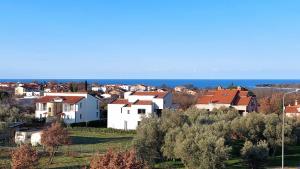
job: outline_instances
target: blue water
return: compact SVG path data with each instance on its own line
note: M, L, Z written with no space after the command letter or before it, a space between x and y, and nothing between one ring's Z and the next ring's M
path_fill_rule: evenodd
M170 87L174 87L176 86L188 84L192 84L197 87L202 88L211 88L215 87L220 86L226 87L232 84L241 86L249 88L254 88L259 84L300 84L300 79L282 80L275 80L277 79L271 80L258 80L250 79L252 80L239 79L241 80L235 79L234 80L226 79L227 80L221 79L210 80L200 79L166 79L168 80L160 79L86 79L88 83L111 84L127 84L131 85L136 84L141 84L155 86L161 86L164 84ZM0 79L0 82L23 82L23 83L35 81L42 82L46 81L67 82L81 82L85 80L85 79L34 79Z

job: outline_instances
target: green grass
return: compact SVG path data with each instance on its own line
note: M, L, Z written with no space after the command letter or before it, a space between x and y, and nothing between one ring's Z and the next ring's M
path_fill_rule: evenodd
M47 154L43 154L39 162L39 168L64 169L76 169L89 164L90 159L93 154L98 153L102 153L106 152L109 148L120 150L130 149L132 145L131 145L134 134L134 132L127 132L116 130L100 128L92 128L76 127L74 128L69 128L70 133L72 142L72 145L68 146L64 146L60 147L59 151L54 159L53 164L49 165L48 163L48 158ZM10 168L10 158L9 156L10 148L0 148L0 168ZM41 147L37 150L42 151Z

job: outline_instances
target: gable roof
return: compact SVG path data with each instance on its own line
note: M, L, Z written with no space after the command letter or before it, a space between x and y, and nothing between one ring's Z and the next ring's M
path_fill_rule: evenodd
M133 104L136 105L151 105L154 103L152 101L148 100L138 100Z
M52 102L57 99L62 99L62 102L65 103L73 104L77 103L81 100L85 98L86 97L76 96L46 96L42 97L36 100L37 103L45 103Z
M150 91L142 92L136 91L138 92L134 92L130 95L143 96L154 96L156 98L163 98L169 93L167 92Z
M224 104L241 105L245 105L245 106L249 105L250 102L252 98L251 96L248 96L248 91L242 91L234 89L222 89L218 90L213 90L207 91L204 95L199 97L197 103L198 104L208 104L212 103L217 104Z
M129 104L129 101L126 99L117 99L112 102L109 104Z
M285 113L300 113L298 109L299 107L300 109L300 106L298 105L292 106L288 105L290 106L286 106L285 109Z

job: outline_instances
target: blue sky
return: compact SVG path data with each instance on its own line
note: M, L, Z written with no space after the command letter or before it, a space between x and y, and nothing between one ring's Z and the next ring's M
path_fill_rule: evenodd
M159 78L172 79L176 78L217 79L300 79L300 14L299 10L300 0L209 0L204 1L196 0L71 0L0 0L0 78Z

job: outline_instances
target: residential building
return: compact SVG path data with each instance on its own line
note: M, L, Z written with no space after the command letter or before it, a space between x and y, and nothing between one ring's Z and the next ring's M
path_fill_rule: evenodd
M41 92L40 87L38 84L34 83L30 83L26 84L17 84L15 88L15 95L19 96L23 96L27 95L30 96L34 95L33 92ZM38 94L41 95L41 94L42 93Z
M149 91L147 92L126 92L124 95L124 99L118 99L109 104L108 105L108 120L107 124L108 128L122 129L127 130L135 130L137 127L143 116L148 117L152 115L155 116L160 116L163 109L170 108L172 105L172 94L168 92L155 92Z
M130 91L131 87L130 85L119 85L119 88L123 89L125 91Z
M243 90L239 87L236 89L223 89L219 86L217 90L213 90L207 91L204 95L199 97L197 102L196 107L200 109L205 109L209 111L211 111L216 108L218 108L217 109L222 107L233 108L237 109L241 115L246 115L247 113L257 111L258 105L255 96L251 96L249 95L249 91L245 90Z
M92 86L91 90L97 92L106 92L107 90L106 86Z
M174 91L177 92L184 92L186 89L186 87L182 86L178 86L174 88Z
M138 85L132 85L130 89L130 91L145 91L149 88L147 86L140 84L136 84Z
M93 121L99 120L100 116L99 99L96 98L90 95L85 92L79 93L45 93L45 96L37 99L36 103L36 107L35 118L46 118L55 116L64 119L64 122L68 124Z
M300 105L298 104L298 100L295 100L295 103L292 107L291 105L285 106L285 110L286 116L294 118L300 118Z
M15 136L15 143L19 145L22 144L31 144L32 146L36 146L41 145L41 137L42 131L40 130L19 130L21 131L16 131Z

